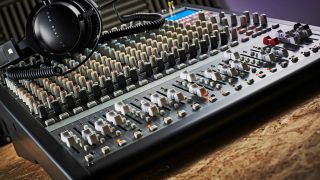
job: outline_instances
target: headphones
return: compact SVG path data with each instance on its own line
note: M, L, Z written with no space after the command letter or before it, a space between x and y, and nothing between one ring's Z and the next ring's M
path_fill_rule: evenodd
M107 41L116 38L130 35L152 30L160 27L165 23L165 19L161 14L153 13L138 13L130 15L120 16L116 8L115 3L119 0L111 0L105 6L113 4L114 10L121 22L126 23L133 21L143 21L143 23L109 31L102 32L102 18L97 5L93 0L44 0L34 8L28 18L26 27L25 38L17 44L13 39L0 46L0 70L7 78L14 79L30 79L43 78L55 76L63 76L75 70L88 61L97 48L99 43ZM26 67L10 67L20 61L35 54L39 54L50 59L62 59L72 57L72 54L82 52L87 48L92 49L85 59L75 67L64 72L60 66L46 66L43 64Z
M49 57L65 56L69 52L81 52L87 47L92 47L92 46L101 34L102 30L102 22L100 13L99 13L97 4L91 0L57 0L53 1L45 1L37 6L30 15L26 27L26 40L32 50L44 56Z
M101 15L98 9L98 5L92 0L45 0L33 9L27 20L25 35L24 39L18 43L13 40L9 41L0 47L0 67L2 68L11 65L36 53L49 58L55 59L67 57L70 57L72 53L79 52L83 52L84 49L90 47L93 49L98 44L102 31L102 20ZM53 69L60 72L56 67Z

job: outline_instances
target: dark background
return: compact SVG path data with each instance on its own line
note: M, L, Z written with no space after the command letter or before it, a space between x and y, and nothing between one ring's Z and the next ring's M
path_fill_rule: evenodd
M267 14L271 17L294 21L297 21L314 25L320 25L320 21L318 15L318 11L320 3L319 0L272 0L268 1L264 0L175 0L176 4L189 3L201 5L217 7L225 9L229 9L237 12L241 12L245 10L256 11ZM24 26L26 22L26 18L33 6L42 0L0 0L0 43L10 38L13 38L17 40L21 39L24 35ZM158 12L167 7L167 0L119 0L118 8L121 14L130 14L136 12ZM104 28L110 28L120 24L110 6L102 9ZM100 6L106 3L110 0L100 0Z
M0 42L7 39L12 38L17 40L21 39L24 35L24 27L26 23L26 19L32 8L39 2L42 0L0 0ZM131 14L135 12L158 12L163 9L167 8L167 0L120 0L117 4L118 9L121 14ZM102 12L104 28L108 29L113 27L119 24L116 15L111 7L106 7L101 9ZM189 3L201 5L212 6L214 5L214 1L202 0L180 0L176 3ZM104 5L111 0L100 0L98 5Z

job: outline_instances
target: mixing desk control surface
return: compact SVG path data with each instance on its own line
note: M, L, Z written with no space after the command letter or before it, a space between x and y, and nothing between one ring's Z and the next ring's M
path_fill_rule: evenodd
M23 127L31 123L34 129L24 130L51 163L43 163L48 173L52 167L66 178L85 178L91 176L119 176L128 170L115 170L119 168L128 169L140 166L154 155L146 150L159 143L154 153L164 152L171 148L168 143L179 145L200 133L191 129L203 123L207 125L214 126L222 123L223 119L215 118L215 115L232 105L241 104L233 113L245 110L247 105L244 100L274 84L318 62L320 29L309 25L289 22L268 18L266 14L246 11L240 14L226 13L220 10L190 6L181 8L167 16L165 25L158 30L121 38L100 45L89 61L75 72L67 76L42 79L13 81L9 79L3 78L1 101L5 103L3 92L9 93L10 102L23 112L29 112L28 122L21 121L19 117L7 115ZM85 56L79 54L73 59L65 59L61 67L66 70L76 66ZM41 57L32 57L30 61L18 64L24 66L42 61ZM12 115L10 107L2 111ZM181 132L187 132L188 136L177 136ZM262 96L267 96L275 92L266 92ZM83 172L72 172L79 167ZM45 143L47 138L51 145ZM51 64L59 64L55 60ZM297 75L296 79L302 79ZM202 127L203 132L207 129ZM76 164L73 168L69 167Z

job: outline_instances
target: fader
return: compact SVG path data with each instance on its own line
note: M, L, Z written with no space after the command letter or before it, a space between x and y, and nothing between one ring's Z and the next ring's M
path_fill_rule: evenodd
M244 99L250 99L256 92L264 92L262 96L268 96L270 92L263 91L289 77L302 78L296 74L319 64L320 28L299 23L295 23L269 18L266 14L254 12L232 13L206 7L186 6L166 15L168 20L163 27L158 30L112 40L104 44L100 44L98 49L87 63L73 73L66 76L31 80L14 81L3 77L0 90L1 112L6 117L14 139L18 153L26 158L40 163L53 178L85 178L102 176L109 177L119 177L159 157L162 153L181 145L199 134L207 132L210 128L222 123L229 114L223 114L223 110L233 107L235 113L249 107L241 105ZM81 53L72 59L66 59L61 67L66 70L76 66L84 57ZM29 61L21 62L19 66L31 65L44 59L40 57L32 57ZM53 60L51 64L59 64ZM23 138L28 140L22 144ZM28 148L35 151L31 153Z

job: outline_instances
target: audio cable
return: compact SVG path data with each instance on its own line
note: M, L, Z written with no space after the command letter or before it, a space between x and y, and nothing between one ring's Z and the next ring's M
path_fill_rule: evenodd
M120 16L118 11L116 7L116 2L119 0L112 0L99 8L107 6L113 5L113 8L121 23L127 23L135 21L143 21L143 23L114 30L108 31L99 32L94 42L93 48L90 51L90 52L83 61L82 61L76 66L64 72L61 67L55 66L48 67L46 66L42 66L39 68L34 69L30 68L29 69L17 67L12 67L8 68L5 72L5 76L10 79L16 80L23 79L29 79L46 78L56 76L64 76L76 70L88 61L92 56L97 49L99 43L103 43L112 39L144 32L159 28L165 23L165 19L161 14L153 13L136 13L136 14ZM91 13L100 13L97 8L92 8ZM99 16L99 21L102 22L101 16Z

